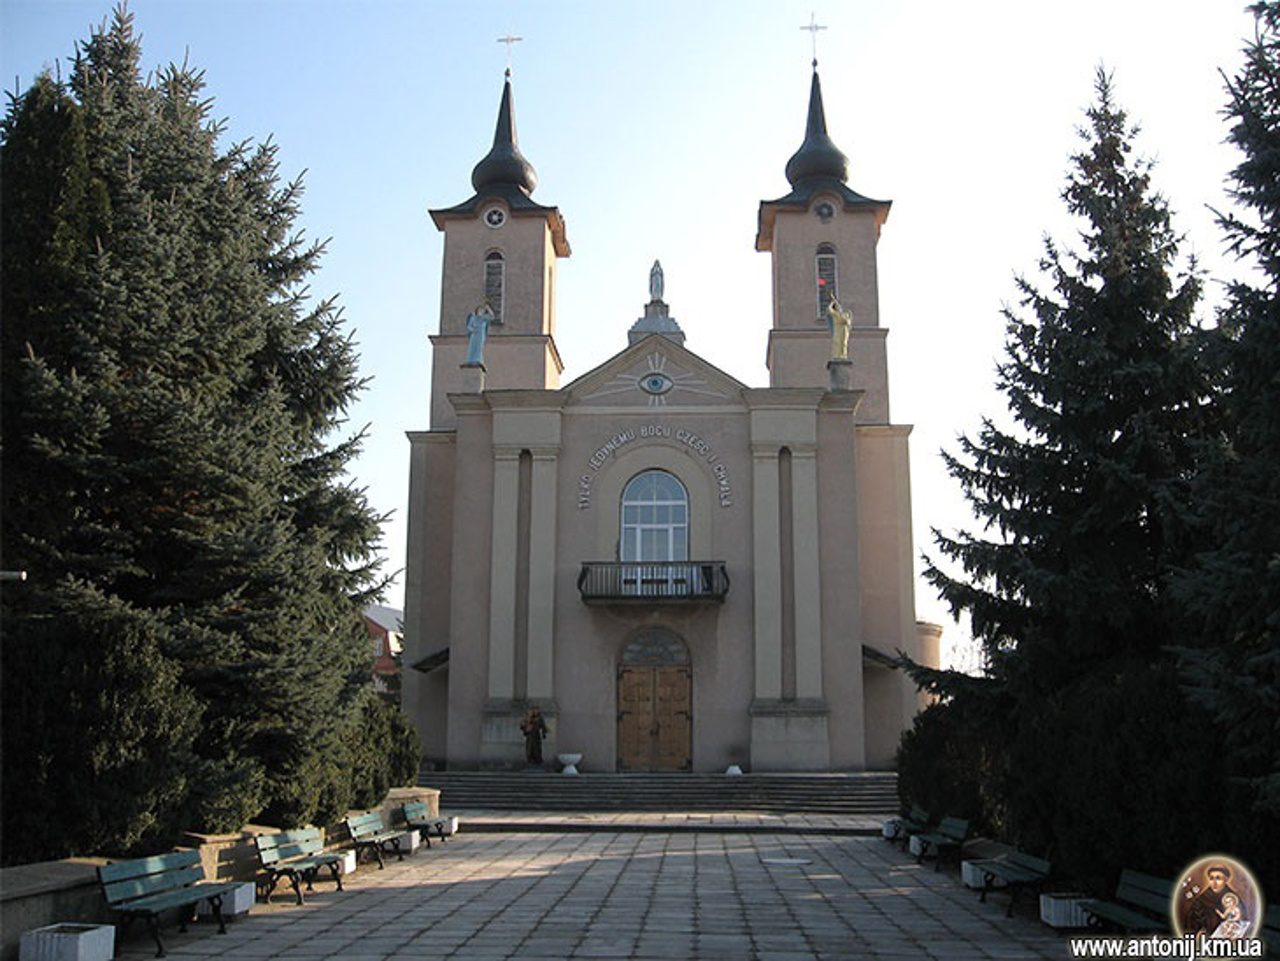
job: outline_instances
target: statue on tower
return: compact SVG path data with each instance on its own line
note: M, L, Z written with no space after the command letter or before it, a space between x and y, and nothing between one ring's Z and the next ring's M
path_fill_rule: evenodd
M463 365L474 365L483 366L483 351L490 325L494 317L494 312L486 299L467 317L466 329L469 340L467 354Z
M664 276L662 268L659 261L656 258L650 272L649 283L649 289L651 302L662 302L664 293Z
M832 335L832 351L831 356L833 360L848 360L848 343L852 321L852 312L840 304L836 298L832 297L828 307L827 316Z

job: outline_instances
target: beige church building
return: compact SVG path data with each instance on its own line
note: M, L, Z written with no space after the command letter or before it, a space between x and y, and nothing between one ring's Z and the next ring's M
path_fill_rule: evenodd
M444 240L441 306L433 347L429 429L411 433L403 705L421 735L426 760L454 769L515 768L526 763L520 720L536 705L549 724L544 757L580 752L583 772L682 771L853 771L891 768L899 738L923 702L909 679L892 664L900 651L926 664L938 664L940 628L915 621L907 427L889 420L885 329L878 313L876 248L891 203L861 196L847 185L847 159L828 136L815 66L804 141L785 169L791 192L760 204L756 249L769 257L773 295L766 387L747 386L688 349L666 303L661 265L650 266L649 300L640 319L617 317L620 353L566 385L556 339L556 267L571 250L561 210L532 200L537 177L516 142L510 76L504 85L493 146L472 171L472 197L430 213Z

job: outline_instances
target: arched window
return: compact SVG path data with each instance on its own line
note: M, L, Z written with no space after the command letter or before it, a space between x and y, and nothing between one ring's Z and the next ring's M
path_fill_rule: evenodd
M688 561L688 494L682 483L674 476L664 471L652 470L637 475L625 487L622 497L620 560L625 562L668 561Z
M503 310L503 305L505 281L505 263L502 254L497 251L493 251L486 255L484 263L484 296L494 313L493 323L502 323L504 319Z
M819 319L826 320L827 311L832 299L838 298L838 280L837 257L835 249L832 245L823 243L816 250L816 285L818 312Z

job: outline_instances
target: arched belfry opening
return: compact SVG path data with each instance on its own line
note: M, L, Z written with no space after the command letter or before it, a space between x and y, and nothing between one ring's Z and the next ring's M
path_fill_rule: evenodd
M618 673L618 729L617 734L618 772L678 772L692 770L692 680L690 654L684 642L674 634L662 629L648 629L635 636L620 654Z

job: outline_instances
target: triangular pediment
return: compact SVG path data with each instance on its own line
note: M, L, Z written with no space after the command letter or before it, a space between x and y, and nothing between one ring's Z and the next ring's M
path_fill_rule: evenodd
M682 408L723 405L743 405L744 384L667 337L655 333L634 344L562 388L569 396L567 405L583 405L619 408Z

